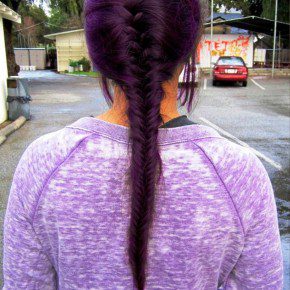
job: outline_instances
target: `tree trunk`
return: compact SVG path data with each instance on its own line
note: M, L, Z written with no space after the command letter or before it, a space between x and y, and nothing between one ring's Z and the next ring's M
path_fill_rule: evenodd
M5 36L6 55L7 59L8 74L9 76L13 76L18 75L19 69L19 65L16 64L14 51L13 46L13 22L5 19L3 19L4 32Z
M14 51L13 46L13 22L5 19L3 19L4 33L5 40L6 52L8 71L8 75L11 76L18 75L19 69L20 71L20 67L16 64ZM3 3L12 9L13 9L16 13L21 2L21 0L14 0L12 1L2 0Z

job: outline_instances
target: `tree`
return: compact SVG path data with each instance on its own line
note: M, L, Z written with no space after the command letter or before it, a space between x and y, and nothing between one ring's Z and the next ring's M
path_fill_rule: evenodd
M51 15L49 19L48 20L48 24L51 33L59 32L63 27L66 27L69 20L69 16L67 14L60 10L56 8L52 8L51 11Z
M241 10L243 15L247 10L249 5L248 0L242 0L238 1L234 0L214 0L214 4L217 10L218 10L223 7L224 7L226 11L230 10L231 9ZM209 0L210 2L212 1L210 0Z
M248 8L249 14L250 15L261 16L261 15L263 11L263 0L250 0L249 3L250 1L249 10Z
M81 16L83 12L83 6L84 0L69 0L71 1L65 0L50 0L50 5L52 9L58 9L58 10L63 12L70 16L77 16L81 17Z
M27 2L23 0L18 9L18 13L22 16L22 24L16 26L17 38L22 40L20 44L28 46L36 46L39 44L43 44L47 42L47 41L44 37L45 34L50 32L49 31L46 24L48 20L48 16L47 16L42 8Z
M64 19L69 19L66 23L67 27L80 27L82 24L83 0L48 0L47 1L52 9L56 9L65 16ZM13 22L4 19L3 25L4 23L5 42L7 59L8 69L8 75L17 75L19 71L19 67L15 61L15 56L13 46ZM21 3L28 5L35 2L35 0L0 0L5 4L17 13ZM29 11L27 7L24 10L24 12L31 13L31 17L36 25L38 23L40 22L36 22L40 20L38 15L40 11L40 18L45 21L44 18L43 12L34 7ZM59 28L63 27L63 21L59 26L53 22L58 17L55 15L54 19L47 23L49 27ZM41 0L40 2L44 2L45 0Z
M15 56L13 46L13 24L11 21L4 19L3 22L5 38L6 54L7 57L8 75L18 75L19 70L19 66L16 64L15 60ZM2 0L3 3L12 9L17 12L20 4L22 0Z
M83 8L84 0L69 0L71 1L63 0L50 0L50 6L54 14L52 20L51 18L50 24L54 25L56 29L57 28L54 22L52 21L57 20L57 22L61 22L61 19L57 19L59 15L60 16L63 15L67 20L67 21L63 23L66 25L61 27L67 27L68 30L68 28L75 29L83 27Z
M263 10L262 3L263 0L242 0L238 1L234 0L214 0L215 5L217 9L221 8L223 6L227 10L233 9L240 10L244 17L245 16L251 15L260 16Z
M289 23L289 12L290 14L289 7L289 0L278 0L277 19L279 21L285 22ZM275 16L275 0L263 0L263 10L262 17L267 18L274 20Z
M265 18L274 19L275 4L275 0L242 0L238 1L234 0L214 0L214 4L217 9L221 8L223 6L228 10L233 8L241 11L244 16L252 15L264 17ZM278 11L278 20L280 21L289 22L289 0L279 0ZM209 0L210 4L211 0Z

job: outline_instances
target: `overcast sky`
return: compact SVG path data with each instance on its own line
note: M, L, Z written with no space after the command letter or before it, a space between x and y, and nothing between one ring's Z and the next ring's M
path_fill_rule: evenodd
M46 14L50 15L50 11L49 6L47 3L48 3L48 0L43 1L39 0L35 0L34 3L38 6L41 4L42 5L44 10L46 13Z

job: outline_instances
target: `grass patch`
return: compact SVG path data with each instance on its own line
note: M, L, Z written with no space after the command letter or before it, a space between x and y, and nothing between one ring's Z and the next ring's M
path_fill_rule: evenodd
M98 72L74 72L72 73L67 73L70 75L79 75L84 76L95 77L97 77L95 78L100 77L100 73Z

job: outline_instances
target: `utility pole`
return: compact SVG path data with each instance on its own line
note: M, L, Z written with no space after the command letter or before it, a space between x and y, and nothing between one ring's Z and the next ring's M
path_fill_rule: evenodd
M277 55L279 55L278 62L278 68L280 68L281 64L281 56L282 52L281 45L281 31L279 31L279 39L278 37L279 41L278 39L279 54Z
M278 0L276 0L275 7L275 12L274 29L274 35L273 46L272 63L272 79L274 76L275 61L276 45L276 38L277 30L276 32L277 28L277 14Z
M213 0L211 0L211 31L210 35L211 33L210 38L210 75L212 78L212 59L213 43Z

